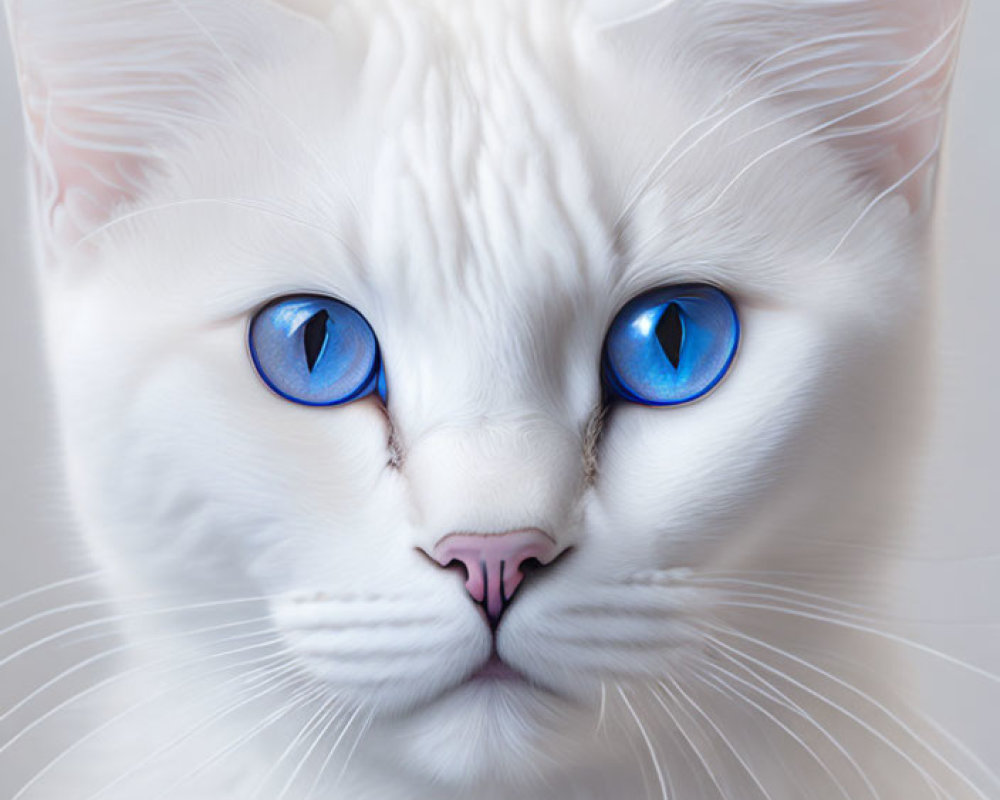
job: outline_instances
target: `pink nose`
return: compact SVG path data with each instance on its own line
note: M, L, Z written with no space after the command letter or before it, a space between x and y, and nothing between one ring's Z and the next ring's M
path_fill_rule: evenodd
M467 574L466 589L475 601L483 604L490 619L495 625L523 578L521 568L525 561L533 558L543 565L549 564L559 553L558 545L549 535L537 529L527 529L494 535L458 534L449 535L438 542L432 555L439 564L446 566L457 561L465 566Z

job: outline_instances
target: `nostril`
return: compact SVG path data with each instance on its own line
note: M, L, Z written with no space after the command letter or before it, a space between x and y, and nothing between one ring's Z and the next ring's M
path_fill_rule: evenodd
M559 547L551 536L537 529L527 529L500 534L452 534L439 541L433 550L432 557L440 566L448 568L457 563L464 565L466 572L466 590L475 601L483 605L490 620L495 625L524 578L525 568L530 572L550 563L559 555Z
M521 565L521 570L525 577L529 574L534 572L546 566L541 563L537 558L532 557L525 560Z

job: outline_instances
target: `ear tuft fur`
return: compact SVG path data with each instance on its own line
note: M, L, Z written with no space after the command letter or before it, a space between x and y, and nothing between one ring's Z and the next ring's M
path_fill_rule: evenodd
M151 175L165 167L164 152L188 136L195 125L223 121L219 111L237 82L233 77L268 56L267 35L293 16L264 0L5 0L5 6L13 42L32 163L37 230L48 262L142 197Z
M664 41L690 64L717 66L740 98L765 97L779 106L778 117L802 128L810 138L822 139L846 154L862 177L880 193L903 192L914 208L926 208L932 195L934 168L942 139L946 106L968 0L659 0L630 1L630 14L608 16L612 1L587 0L590 13L605 33L641 40L648 50L664 49Z

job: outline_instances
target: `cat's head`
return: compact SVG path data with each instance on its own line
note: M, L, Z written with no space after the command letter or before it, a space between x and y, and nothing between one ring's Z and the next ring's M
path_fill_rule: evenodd
M958 0L676 0L672 3L468 2L267 2L263 0L15 0L9 5L33 158L35 216L51 352L75 505L86 537L120 593L181 598L220 624L265 613L291 664L365 715L372 712L380 750L414 770L451 780L517 771L529 752L573 758L608 694L621 700L693 668L722 626L761 624L752 610L724 608L713 593L719 575L797 573L836 588L858 583L885 538L920 400L930 213L944 102L961 22ZM191 638L209 653L233 648L210 631ZM162 630L171 614L147 616L143 629Z

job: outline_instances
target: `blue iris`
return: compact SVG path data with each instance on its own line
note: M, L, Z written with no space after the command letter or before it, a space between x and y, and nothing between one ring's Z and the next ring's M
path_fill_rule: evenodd
M705 395L721 381L733 363L740 339L740 322L733 303L721 290L705 285L683 285L657 289L632 300L621 310L609 329L604 350L604 379L610 392L627 401L652 406L667 406L688 403Z
M313 406L340 405L378 392L384 401L386 393L385 378L377 338L365 318L353 308L332 298L305 295L280 299L263 308L252 320L249 337L250 350L256 369L266 384L279 395L293 402Z

